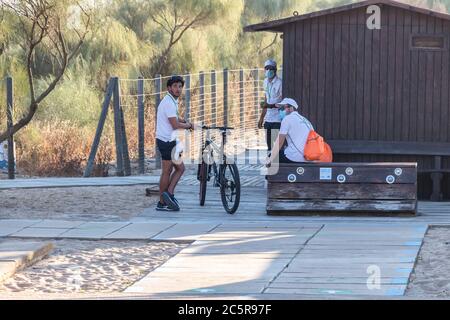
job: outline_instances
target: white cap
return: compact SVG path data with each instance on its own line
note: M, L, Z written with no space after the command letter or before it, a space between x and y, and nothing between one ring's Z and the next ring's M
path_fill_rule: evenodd
M286 98L281 101L282 102L275 104L278 106L280 106L289 105L293 107L294 107L297 111L299 107L297 103L294 99L288 98Z
M277 63L273 60L267 60L265 63L264 68L265 68L269 66L275 67L275 68L277 67Z

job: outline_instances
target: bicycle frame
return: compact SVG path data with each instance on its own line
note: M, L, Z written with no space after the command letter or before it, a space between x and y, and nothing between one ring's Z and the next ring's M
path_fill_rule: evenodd
M209 163L207 162L208 165L212 165L216 162L214 158L214 152L216 152L221 157L218 159L221 159L219 164L223 164L224 162L224 151L226 140L226 132L222 132L222 142L221 146L218 146L210 137L210 133L208 129L207 131L207 137L206 137L204 146L202 150L202 157L204 157L205 150L210 146L211 146L213 150L208 151L212 156L213 163ZM206 162L206 159L202 159L205 160Z

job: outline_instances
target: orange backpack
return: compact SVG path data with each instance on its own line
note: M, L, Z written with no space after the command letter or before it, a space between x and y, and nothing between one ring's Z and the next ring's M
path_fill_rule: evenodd
M331 147L325 142L323 137L313 130L311 130L308 136L304 151L304 156L306 160L310 161L319 162L323 162L325 163L333 161L333 157Z
M305 160L314 162L323 163L331 163L333 160L333 156L331 147L325 142L323 137L321 136L313 129L311 125L307 123L303 117L299 115L300 119L305 123L310 130L305 147L303 155L304 155Z

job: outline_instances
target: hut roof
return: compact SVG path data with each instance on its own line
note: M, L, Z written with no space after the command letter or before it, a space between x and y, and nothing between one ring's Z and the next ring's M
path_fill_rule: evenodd
M391 0L367 0L363 1L338 7L323 10L301 15L295 15L291 17L266 22L247 26L244 29L245 32L257 32L261 31L282 32L283 26L292 23L299 21L313 18L337 13L351 10L371 5L387 5L411 11L436 17L447 20L450 20L450 15L432 10L414 6L407 4Z

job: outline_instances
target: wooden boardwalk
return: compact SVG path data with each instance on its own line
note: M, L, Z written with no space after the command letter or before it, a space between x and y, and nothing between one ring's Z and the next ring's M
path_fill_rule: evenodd
M418 217L313 217L272 217L265 214L266 194L264 177L249 177L244 174L244 179L255 179L257 185L243 187L240 210L234 215L227 215L221 206L219 190L208 185L206 207L200 207L198 203L198 185L194 179L187 178L177 190L176 195L182 207L181 212L167 213L158 212L151 208L133 221L164 221L200 223L205 222L215 222L219 225L165 264L126 290L126 293L183 297L226 295L250 296L278 298L283 296L298 297L314 296L323 297L337 296L348 297L400 297L404 294L425 234L429 225L450 224L450 203L440 203L420 202Z
M356 216L321 217L317 216L305 217L275 217L267 216L266 211L266 198L267 190L265 187L264 177L246 176L242 178L245 184L242 190L241 201L240 207L235 215L231 216L226 214L222 206L220 199L220 194L218 189L209 184L207 189L206 202L205 207L200 207L198 197L198 183L194 177L186 178L176 190L176 195L183 209L179 212L169 213L165 213L158 212L152 208L146 209L143 214L132 221L145 221L157 219L183 221L200 221L204 220L224 222L240 222L247 221L249 222L264 221L276 223L280 222L327 223L359 224L363 223L406 224L450 225L450 202L419 202L418 209L418 216L414 217L386 217L366 216L354 217Z
M174 213L158 212L152 207L130 221L116 222L37 221L0 221L0 236L22 238L131 239L146 239L160 241L190 241L192 244L161 266L127 289L124 294L137 297L191 298L235 297L264 299L318 297L322 298L339 297L346 298L403 297L427 229L431 225L450 225L450 203L420 202L418 217L317 217L276 217L265 215L266 197L265 178L258 174L258 166L241 166L243 188L240 208L235 215L228 215L221 206L219 190L208 185L206 207L200 207L198 197L199 184L191 172L185 176L175 192L183 210ZM157 177L129 181L133 184L156 183ZM79 181L68 181L79 185ZM52 183L56 186L63 182Z

